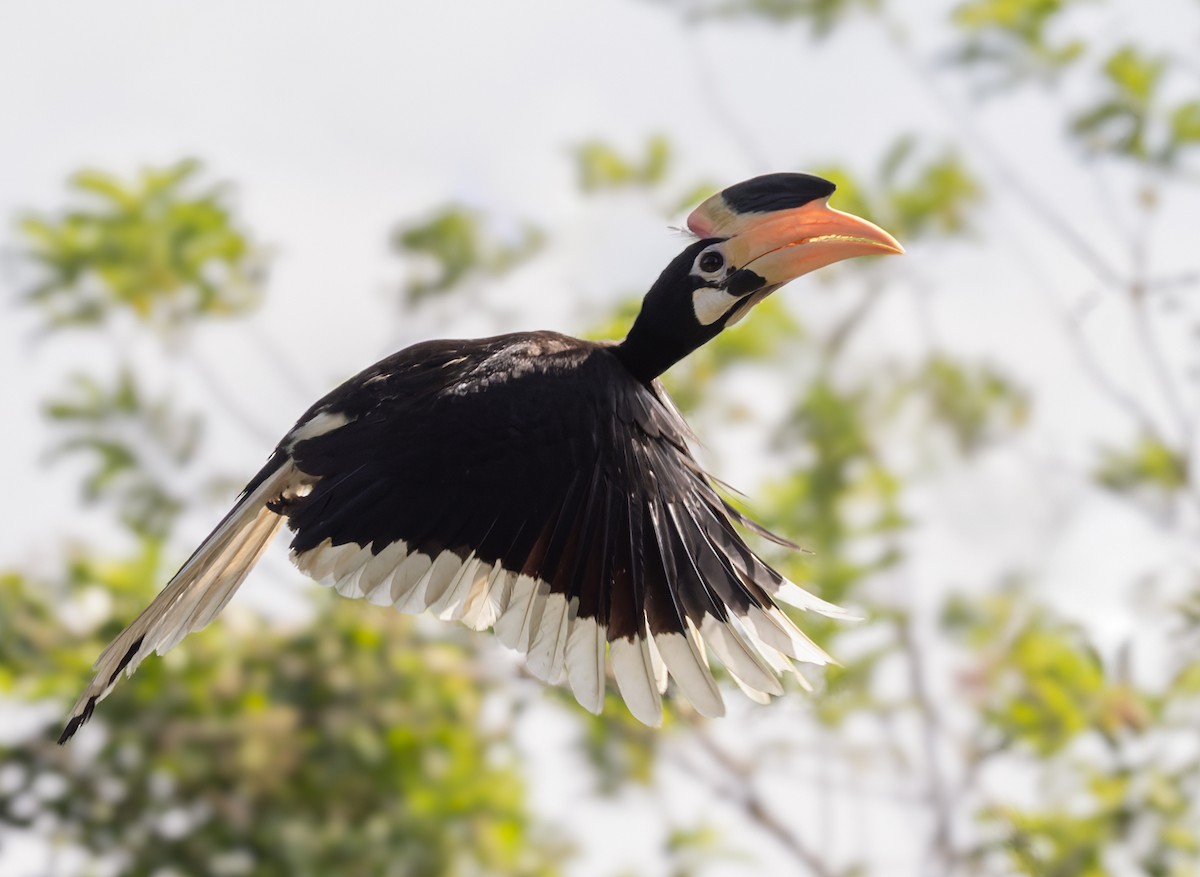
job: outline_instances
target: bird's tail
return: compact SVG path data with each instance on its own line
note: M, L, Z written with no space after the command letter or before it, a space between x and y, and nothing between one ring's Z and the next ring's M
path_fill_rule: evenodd
M129 676L153 650L162 655L190 632L203 628L222 610L262 554L285 519L267 507L290 487L297 475L294 465L281 455L274 456L247 487L236 504L150 604L101 654L94 665L96 675L74 706L58 743L65 743L91 715L97 703L109 694L123 670Z

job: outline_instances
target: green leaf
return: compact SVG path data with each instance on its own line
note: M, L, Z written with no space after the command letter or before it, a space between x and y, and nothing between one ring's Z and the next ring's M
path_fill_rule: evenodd
M1127 493L1148 489L1168 494L1175 493L1185 488L1190 482L1188 467L1185 459L1180 453L1166 446L1154 437L1143 435L1129 448L1106 447L1101 449L1099 462L1092 475L1098 483L1114 492Z
M948 430L961 453L970 454L980 449L985 444L1022 427L1029 419L1030 398L1027 392L1015 386L1005 375L987 365L970 365L937 355L926 361L908 388L914 394L913 399L926 409L933 422Z
M609 144L598 140L587 141L574 149L578 181L582 191L587 192L633 188L651 189L663 182L671 163L671 149L669 141L660 134L647 139L640 157L626 157Z
M841 209L866 218L887 229L903 241L909 242L923 237L960 235L968 230L970 213L984 200L982 185L957 153L949 150L930 158L917 145L917 140L909 135L902 135L895 140L882 159L876 175L878 182L873 185L839 166L819 167L816 172L837 184L836 204Z
M958 6L952 14L952 21L963 33L963 41L953 53L952 60L959 65L980 71L988 76L988 89L1009 88L1030 78L1053 81L1083 55L1086 46L1081 40L1059 37L1057 25L1066 12L1087 0L971 0Z
M46 329L102 322L122 310L161 330L173 330L196 318L239 314L257 305L262 255L236 220L219 186L201 186L197 181L202 169L196 161L184 161L165 168L148 168L130 182L98 170L82 170L70 178L74 204L55 216L26 215L17 225L29 260L39 266L39 278L26 293L26 299L43 313Z
M807 23L814 37L822 39L849 22L860 12L876 12L881 8L882 0L699 0L660 0L660 2L673 2L690 18L698 19L715 18L731 20L742 19L762 21L771 24Z
M1165 117L1155 98L1170 66L1167 56L1151 56L1139 47L1128 44L1111 53L1104 62L1102 72L1107 88L1105 94L1089 108L1074 115L1070 130L1082 140L1089 150L1142 162L1167 163L1173 161L1178 148L1186 143L1174 134L1177 121L1185 132L1190 129L1192 112L1185 104L1176 111L1181 117Z
M1136 104L1144 106L1148 104L1162 78L1166 63L1164 59L1147 57L1142 51L1131 45L1126 45L1110 55L1104 66L1104 72L1120 93L1133 100Z
M557 874L566 847L530 809L510 735L497 724L510 721L492 675L479 673L478 636L426 639L410 617L327 597L319 608L321 623L294 630L246 620L239 626L219 623L191 637L165 660L153 656L118 686L83 733L95 736L86 758L73 758L46 733L0 746L7 779L0 791L0 825L9 830L52 821L93 870L118 857L137 863L138 874L168 873L184 861L209 874L222 870L215 863L240 857L253 874L515 874L544 877ZM112 563L86 558L67 579L42 583L12 573L0 574L0 687L27 697L74 697L99 649L140 607L164 574L156 543L146 543L145 551ZM64 633L57 611L100 587L113 598L109 611L82 630ZM159 831L163 812L190 813L187 832ZM29 796L29 782L54 775L62 794ZM489 697L495 700L486 720L482 710Z
M1170 114L1168 124L1168 139L1163 151L1164 160L1169 163L1175 160L1182 149L1200 145L1200 101L1194 100L1179 104Z
M527 223L505 239L491 233L483 215L469 207L453 204L437 209L426 219L402 225L393 235L393 246L397 251L415 259L412 278L406 283L405 292L410 304L452 292L471 279L485 277L493 278L502 276L537 255L546 241L541 230Z
M88 375L73 375L64 394L46 401L43 411L61 437L51 447L49 459L81 455L87 458L91 468L83 475L83 495L88 502L112 504L122 522L140 536L163 538L183 507L183 500L170 485L170 479L192 459L201 432L198 416L180 413L169 396L154 400L146 398L131 371L123 368L110 388Z

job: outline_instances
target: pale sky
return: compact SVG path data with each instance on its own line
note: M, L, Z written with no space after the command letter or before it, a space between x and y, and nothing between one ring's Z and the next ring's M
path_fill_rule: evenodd
M260 435L235 425L194 371L177 364L147 375L149 384L210 408L209 444L224 470L251 472L312 398L394 348L429 334L484 334L521 327L579 331L581 314L600 319L616 296L644 289L681 245L680 236L620 197L584 203L577 195L569 148L597 136L632 151L651 133L665 133L677 148L677 190L702 177L723 185L765 171L806 169L835 162L868 172L900 131L960 146L964 135L874 26L855 26L851 39L812 44L800 28L684 26L670 10L652 2L356 3L211 2L191 5L121 1L0 5L0 218L63 204L65 176L87 164L122 173L192 155L236 186L239 214L273 253L266 305L248 322L200 328L185 343L254 416ZM979 164L990 198L982 220L989 247L915 246L893 270L890 297L859 343L901 356L920 356L929 343L990 358L1037 387L1036 418L1018 454L985 459L914 497L923 520L900 586L919 588L918 606L954 585L980 585L1015 562L1046 563L1055 601L1118 641L1132 630L1122 585L1166 546L1142 520L1094 495L1053 461L1075 462L1120 420L1079 374L1055 317L1060 307L1093 300L1096 283L1025 211L988 164ZM22 274L11 258L13 235L0 237L0 407L9 417L0 445L9 478L0 512L0 566L56 569L64 533L80 539L110 539L102 511L80 510L74 492L78 469L41 467L47 437L36 406L70 369L108 350L94 341L33 342L31 317L13 305ZM392 226L450 198L478 205L504 223L532 218L552 235L546 258L486 290L487 300L510 315L502 326L467 312L405 325L389 303L403 269L385 243ZM1123 230L1109 222L1093 176L1061 142L1061 106L1079 96L1068 93L1051 100L994 101L978 119L1006 162L1118 261ZM585 851L573 874L605 875L652 856L637 821L661 806L681 817L701 806L677 775L673 792L628 809L581 804L589 819L630 839L628 851L610 849L581 825ZM1143 35L1194 50L1198 22L1177 4L1178 34L1165 14L1148 23L1135 2L1080 15L1080 26L1101 41ZM1100 295L1084 325L1108 370L1132 392L1148 392L1149 378L1131 355L1120 301ZM1193 268L1200 208L1193 190L1165 200L1153 254L1164 267ZM753 496L762 474L735 444L756 438L738 430L707 436L719 473ZM908 3L903 12L920 57L931 57L944 38L942 4ZM801 281L785 292L812 323L828 318L832 294ZM285 381L256 348L264 336L296 366L294 382ZM855 842L853 798L839 809L842 845ZM567 759L550 718L544 738L548 764ZM785 804L804 813L826 805L797 788ZM202 538L212 520L191 515L182 538ZM552 783L534 792L549 810L566 791ZM132 346L138 362L157 363L154 346ZM928 325L916 326L914 296L927 305ZM778 414L764 393L756 402L765 421ZM278 545L267 566L282 572L286 553ZM1131 182L1119 175L1104 178L1120 195ZM727 734L745 732L730 718Z

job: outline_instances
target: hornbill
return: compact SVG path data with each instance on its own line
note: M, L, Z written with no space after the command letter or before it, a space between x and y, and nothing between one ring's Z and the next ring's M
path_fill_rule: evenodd
M290 557L301 570L346 596L493 630L504 645L526 653L529 671L549 683L566 680L581 706L598 714L606 688L606 649L618 689L635 718L656 726L668 677L703 716L720 716L725 708L706 656L711 651L746 695L761 703L783 692L778 674L794 669L791 660L824 664L830 658L796 627L775 600L837 618L845 613L784 579L747 547L738 527L788 546L725 502L688 448L690 431L657 379L666 369L743 317L754 305L799 275L847 258L904 251L894 238L874 224L827 206L835 185L816 176L778 172L733 185L703 202L687 219L696 237L653 283L626 338L619 342L593 342L546 331L417 343L375 364L330 392L301 416L227 514L142 614L105 649L95 664L96 676L77 702L59 742L69 740L118 681L153 651L161 654L220 612L285 522L292 532Z

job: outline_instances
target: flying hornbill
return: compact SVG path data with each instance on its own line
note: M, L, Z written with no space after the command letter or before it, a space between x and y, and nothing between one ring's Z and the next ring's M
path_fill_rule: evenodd
M346 596L494 630L503 644L526 653L529 671L548 682L566 682L585 709L600 712L606 686L606 645L616 685L635 718L658 725L668 674L700 713L716 717L725 709L706 657L710 650L749 697L762 703L783 691L777 674L793 669L791 659L822 664L830 659L776 606L776 599L835 618L843 611L787 581L747 547L736 526L785 544L724 502L688 448L690 430L656 378L791 279L842 259L903 250L882 228L827 206L835 185L815 176L780 172L739 183L706 200L689 215L688 228L699 238L674 259L652 286L627 337L621 342L591 342L547 331L417 343L364 370L313 405L288 432L233 507L142 614L105 649L58 742L71 738L124 671L129 675L152 650L162 654L220 612L285 522L293 532L290 557L301 570Z

